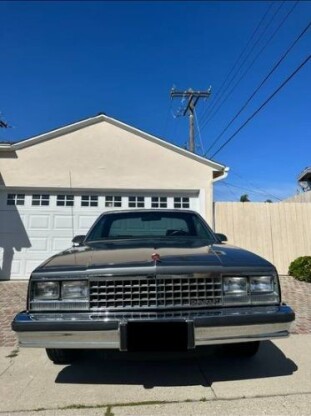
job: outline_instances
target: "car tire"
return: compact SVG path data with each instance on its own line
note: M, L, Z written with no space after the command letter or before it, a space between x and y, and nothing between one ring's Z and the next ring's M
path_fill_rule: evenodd
M46 349L46 352L49 359L55 364L69 364L78 360L80 351L79 350L71 349Z
M223 346L225 354L231 356L248 358L253 357L257 353L260 346L260 341L254 341L250 342L245 342L241 343L227 344Z

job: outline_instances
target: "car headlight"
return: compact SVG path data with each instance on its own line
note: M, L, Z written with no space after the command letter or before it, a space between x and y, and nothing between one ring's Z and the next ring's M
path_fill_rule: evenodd
M274 281L273 276L252 276L254 277L250 277L250 288L251 292L272 292L274 289Z
M61 296L63 300L68 299L77 299L84 300L88 298L88 282L86 281L68 281L62 283L62 291Z
M225 277L223 283L223 287L224 293L225 295L230 294L230 295L234 294L241 295L245 295L247 292L247 278L245 277Z
M59 299L60 293L60 286L59 282L55 281L56 282L35 282L34 284L33 295L33 299L36 300L54 300Z

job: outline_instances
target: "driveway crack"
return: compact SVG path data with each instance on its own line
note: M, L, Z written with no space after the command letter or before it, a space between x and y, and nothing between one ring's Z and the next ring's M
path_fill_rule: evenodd
M211 390L215 399L217 399L217 395L212 386L212 382L210 381L201 367L201 366L200 362L198 358L196 358L196 364L203 379L206 383L208 387L210 387Z
M1 374L0 372L0 377L6 373L12 366L14 364L13 360L11 360L8 366L8 367L5 368L2 372Z

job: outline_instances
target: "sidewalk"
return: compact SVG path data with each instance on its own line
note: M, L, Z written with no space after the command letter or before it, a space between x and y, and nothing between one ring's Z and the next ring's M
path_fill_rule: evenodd
M11 330L11 322L16 313L24 309L26 304L27 281L9 281L7 282L0 282L0 346L12 346L16 345L16 340L15 335ZM287 303L293 308L296 313L296 320L292 328L292 333L297 334L306 334L311 333L311 284L298 281L291 277L287 276L280 276L283 301Z
M309 415L311 411L311 334L307 335L294 335L285 339L263 342L257 355L251 359L236 359L218 355L216 347L205 347L189 353L151 354L142 354L92 351L86 355L83 361L69 366L54 365L48 360L43 349L24 349L12 351L12 348L0 347L0 414L16 416L89 415L115 416L122 415L246 415Z

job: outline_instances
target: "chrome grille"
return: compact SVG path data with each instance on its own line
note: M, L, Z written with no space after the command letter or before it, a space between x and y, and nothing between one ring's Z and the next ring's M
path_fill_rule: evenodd
M156 277L149 277L143 276L118 278L114 279L109 277L90 282L90 310L115 309L121 309L128 308L132 309L141 308L179 308L213 306L218 306L222 304L222 288L220 276L206 276L192 277L180 275L176 276L172 275L159 275Z

